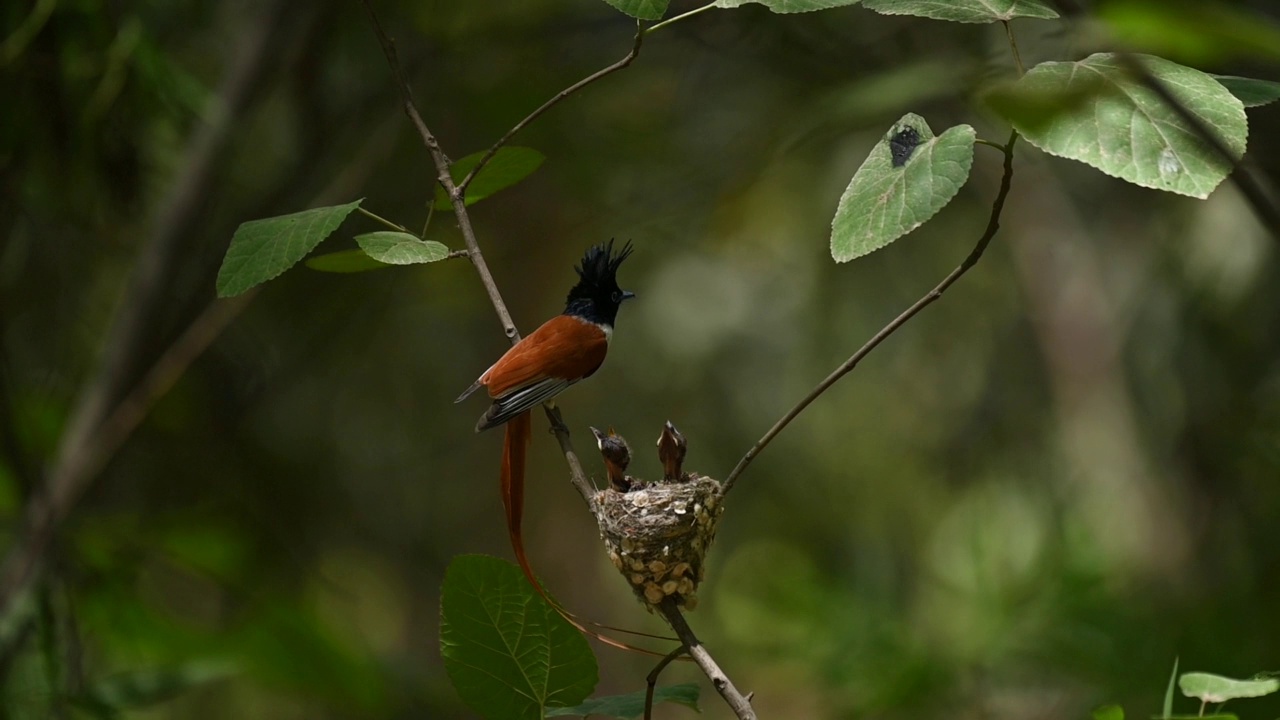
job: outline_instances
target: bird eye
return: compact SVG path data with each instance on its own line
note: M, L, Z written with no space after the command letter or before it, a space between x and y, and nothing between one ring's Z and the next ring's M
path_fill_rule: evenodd
M619 291L613 291L611 298L614 302L620 303L622 299L622 293Z

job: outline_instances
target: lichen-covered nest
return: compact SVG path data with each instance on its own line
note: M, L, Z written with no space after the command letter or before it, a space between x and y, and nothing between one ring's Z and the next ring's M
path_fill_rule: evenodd
M611 488L599 492L595 497L599 511L597 519L610 559L647 606L657 605L666 597L672 597L678 605L693 609L697 602L696 591L705 574L704 557L713 540L722 509L719 505L720 484L716 480L693 473L686 473L680 481L648 484L634 480L632 490L623 493Z

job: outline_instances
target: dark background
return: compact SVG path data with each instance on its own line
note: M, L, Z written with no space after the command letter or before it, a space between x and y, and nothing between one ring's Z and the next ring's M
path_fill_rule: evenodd
M812 406L754 464L730 499L692 624L764 718L1079 718L1103 702L1122 702L1133 718L1157 713L1172 664L1240 677L1280 667L1280 304L1276 244L1228 181L1204 202L1139 188L1022 144L1001 232L978 267ZM53 546L40 632L15 635L32 603L6 617L3 701L11 717L46 717L57 701L49 678L71 693L143 668L175 668L188 680L215 661L238 671L136 716L160 718L470 718L447 681L437 648L439 582L451 556L480 552L509 557L496 483L500 433L472 433L484 402L451 403L507 345L470 263L450 262L340 276L297 267L269 284L164 398L91 486ZM482 247L519 327L526 332L560 310L582 250L612 236L637 246L620 279L639 299L623 308L604 368L559 400L580 450L589 451L587 424L614 427L637 449L636 474L657 472L650 444L668 418L690 439L688 467L720 478L773 422L872 334L955 267L980 234L1000 177L1000 153L978 146L970 184L931 222L887 249L838 267L828 253L829 222L844 186L880 135L905 112L920 112L937 132L964 121L999 143L1009 131L976 101L983 86L1015 74L1003 28L881 16L859 8L783 17L755 6L707 12L651 35L634 65L559 105L516 138L549 157L537 174L472 209ZM23 499L55 451L69 411L102 356L112 315L149 239L166 230L180 237L131 371L133 378L211 301L219 261L240 222L363 197L368 210L421 228L435 172L409 121L358 2L74 2L58 3L42 29L0 67L0 334L9 446L0 457L0 515L7 544L18 530ZM411 75L419 109L454 159L482 149L553 93L626 54L635 24L600 1L376 3ZM612 570L540 415L536 417L525 536L536 568L569 608L600 621L661 631ZM1105 45L1073 23L1015 21L1024 60L1077 59ZM640 690L652 661L602 648L600 694ZM1280 109L1250 109L1249 157L1276 172ZM1276 64L1216 51L1190 60L1207 71L1280 79ZM354 214L320 251L354 248L351 235L381 228ZM33 9L21 1L0 8L0 35L10 37ZM1275 718L1280 704L1270 698L1229 704L1244 718ZM427 237L462 248L452 216L437 211ZM210 127L223 128L200 167L195 150ZM675 665L664 681L701 681L694 667ZM706 717L729 716L704 681Z

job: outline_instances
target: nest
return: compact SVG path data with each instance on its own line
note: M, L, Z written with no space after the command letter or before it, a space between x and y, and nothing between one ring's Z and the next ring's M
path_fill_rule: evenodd
M595 499L599 510L597 517L602 537L612 563L623 575L641 600L651 607L670 596L678 604L692 610L697 604L696 591L705 574L704 557L714 538L718 521L723 509L719 504L720 485L715 479L686 472L679 482L645 484L641 481L633 481L632 489L624 493L612 488L597 492Z

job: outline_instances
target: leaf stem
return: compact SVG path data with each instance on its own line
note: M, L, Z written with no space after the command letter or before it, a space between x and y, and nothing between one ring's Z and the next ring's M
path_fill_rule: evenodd
M456 183L456 191L459 197L464 197L467 187L501 148L514 136L525 127L551 108L572 94L606 76L629 66L639 54L645 33L637 20L637 28L631 49L622 59L588 76L559 92L520 121L491 146L482 158L461 181Z
M984 145L998 150L1003 153L1006 149L1005 145L992 141L979 138L974 139L975 144Z
M1008 20L1001 20L1010 44L1011 50L1020 76L1025 74L1025 69L1020 54L1017 42L1010 23Z
M420 235L420 239L425 239L426 233L433 217L435 202L433 197L432 199L428 199L427 204L428 214L423 226L422 231Z
M361 207L357 206L357 210L364 215L392 229L409 234L413 234L406 228Z
M692 17L715 7L717 5L713 2L659 22L643 30L641 34L646 36L660 29L668 26L685 19Z

